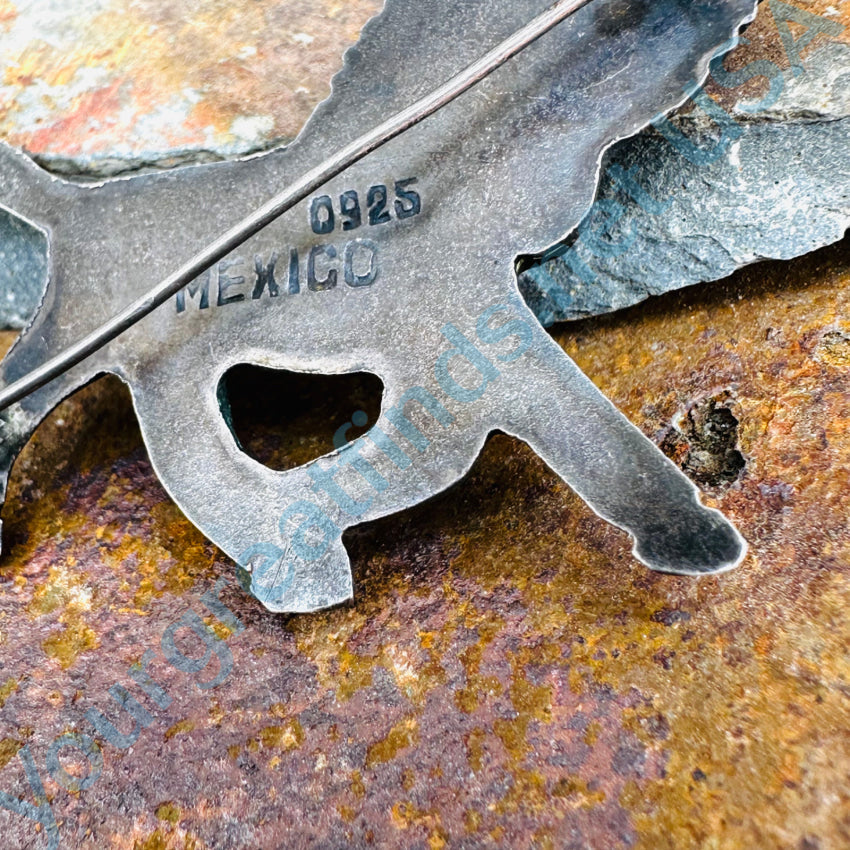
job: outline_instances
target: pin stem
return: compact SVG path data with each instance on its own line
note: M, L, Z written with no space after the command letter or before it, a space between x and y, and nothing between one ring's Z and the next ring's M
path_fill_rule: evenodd
M202 273L277 218L313 193L331 179L381 146L427 118L468 90L591 0L561 0L443 85L338 151L211 243L156 286L108 321L59 354L0 391L1 411L70 369L114 339L164 303Z

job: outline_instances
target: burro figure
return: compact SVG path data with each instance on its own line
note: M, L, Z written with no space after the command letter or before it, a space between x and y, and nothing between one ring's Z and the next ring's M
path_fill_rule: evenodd
M720 514L701 505L695 486L619 413L540 327L516 289L515 257L543 251L575 226L592 200L601 154L607 146L684 100L684 91L705 75L711 55L754 13L755 0L595 0L449 106L335 178L317 195L280 218L146 319L81 364L2 414L2 479L37 424L61 399L99 374L113 372L128 384L154 468L172 497L205 534L250 573L253 593L272 611L311 611L351 597L350 564L340 536L345 528L415 505L450 485L470 469L489 432L497 428L527 442L598 514L633 535L635 556L653 569L693 575L731 568L743 558L745 542ZM333 90L292 145L261 156L85 186L53 179L11 148L0 147L0 203L44 230L49 238L49 277L40 311L0 367L8 384L93 329L278 190L350 139L416 100L541 12L549 0L388 0L383 13L368 24L333 83ZM243 363L310 373L374 372L384 383L381 417L367 434L335 452L289 472L271 471L243 453L228 424L220 383L229 369Z

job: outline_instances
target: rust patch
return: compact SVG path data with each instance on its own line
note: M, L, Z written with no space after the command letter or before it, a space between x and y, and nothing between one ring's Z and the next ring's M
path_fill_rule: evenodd
M746 467L746 460L738 448L738 430L739 422L732 410L732 403L727 394L720 394L693 404L681 415L677 416L659 445L694 481L705 489L726 489L740 479Z
M195 724L193 720L185 719L171 726L164 734L165 741L168 741L178 735L189 733L195 729Z
M379 764L393 760L399 752L412 746L417 742L418 738L417 722L415 718L406 718L393 727L385 738L369 747L366 757L365 766L371 768Z
M95 649L100 644L97 635L93 629L84 622L77 620L69 622L65 621L65 626L61 631L52 633L42 642L42 647L46 656L55 660L65 669L72 667L82 653Z
M6 680L0 688L0 709L2 709L6 701L18 688L19 684L16 678L13 677Z
M12 738L5 738L0 741L0 769L4 768L16 756L20 749L24 746L24 742L20 740Z
M286 750L295 749L304 742L304 732L298 720L294 717L287 724L264 727L259 734L259 741L265 749L275 749Z
M180 808L172 803L168 802L158 806L155 813L157 818L160 820L175 824L179 822L181 815Z

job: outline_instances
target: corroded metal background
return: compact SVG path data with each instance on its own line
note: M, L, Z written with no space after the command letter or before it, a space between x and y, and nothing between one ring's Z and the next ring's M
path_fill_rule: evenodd
M320 847L698 847L841 848L850 842L848 663L850 531L847 516L850 243L807 258L754 268L719 285L658 300L628 313L556 329L556 339L620 408L713 494L751 543L751 557L737 572L700 581L651 574L631 560L625 539L596 518L522 443L496 435L467 479L429 504L349 533L358 602L323 614L287 617L269 614L232 585L222 596L247 628L238 635L216 625L234 656L233 672L217 690L200 691L191 676L155 660L150 672L174 698L165 711L145 701L155 719L127 752L105 745L103 775L93 788L70 794L48 778L43 762L50 743L95 707L127 729L107 691L148 648L158 652L165 628L190 608L215 624L198 596L233 567L193 529L162 491L147 462L126 393L116 381L101 381L66 402L45 422L15 468L5 521L9 550L0 569L0 790L31 799L18 752L26 744L43 778L66 847L131 849ZM245 438L256 455L279 466L326 451L335 429L368 401L368 386L292 397L301 422L280 448L276 428L291 412L283 401L244 411ZM39 848L45 844L27 820L0 812L6 846Z
M159 659L150 670L175 699L144 731L130 752L104 746L104 776L92 789L73 796L44 777L67 846L133 848L242 847L377 846L709 847L838 848L848 841L848 564L847 491L850 244L789 265L768 265L722 284L558 332L559 340L612 398L683 459L705 449L706 427L672 429L717 405L727 411L746 464L734 484L715 474L717 504L735 516L752 547L751 557L734 573L698 580L651 574L630 559L625 539L596 518L522 443L494 436L469 478L436 501L349 534L358 602L323 614L285 617L266 612L236 587L223 595L247 629L228 638L235 669L216 691L204 692ZM168 501L149 467L127 396L119 384L106 380L76 395L49 418L17 467L7 529L12 544L2 570L2 708L0 789L28 795L17 751L26 742L42 770L46 747L92 707L118 718L107 690L148 647L160 654L160 635L189 607L210 618L197 595L232 569ZM318 450L339 403L306 396L300 402L316 416L302 423L300 451ZM0 813L21 847L34 838L29 823ZM274 436L255 427L259 453Z

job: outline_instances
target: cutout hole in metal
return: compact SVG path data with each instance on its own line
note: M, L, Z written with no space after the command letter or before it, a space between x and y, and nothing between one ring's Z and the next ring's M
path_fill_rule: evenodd
M384 387L378 376L363 372L340 375L305 374L241 364L228 370L218 386L219 405L233 434L243 452L273 470L292 469L324 455L364 434L378 420Z

